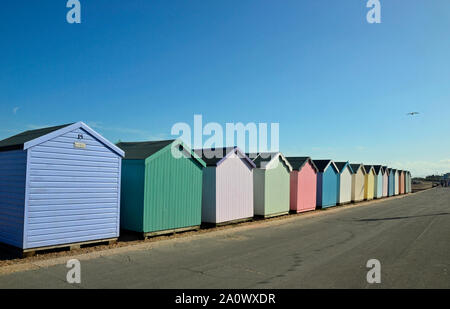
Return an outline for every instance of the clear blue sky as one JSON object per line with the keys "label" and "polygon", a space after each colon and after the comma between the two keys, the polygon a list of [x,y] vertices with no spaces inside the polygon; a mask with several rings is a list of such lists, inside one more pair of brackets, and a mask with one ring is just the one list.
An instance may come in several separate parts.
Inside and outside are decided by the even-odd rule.
{"label": "clear blue sky", "polygon": [[[257,122],[280,122],[280,150],[288,155],[301,155],[369,163],[380,163],[411,170],[414,176],[437,172],[450,172],[450,0],[421,1],[381,0],[382,24],[367,24],[365,17],[368,11],[365,0],[330,1],[272,0],[151,0],[82,0],[82,24],[67,24],[66,19],[66,0],[4,0],[0,12],[0,139],[28,129],[83,120],[114,142],[169,138],[172,125],[178,122],[193,124],[193,114],[202,114],[204,122]],[[421,112],[415,117],[405,116],[409,111]]]}

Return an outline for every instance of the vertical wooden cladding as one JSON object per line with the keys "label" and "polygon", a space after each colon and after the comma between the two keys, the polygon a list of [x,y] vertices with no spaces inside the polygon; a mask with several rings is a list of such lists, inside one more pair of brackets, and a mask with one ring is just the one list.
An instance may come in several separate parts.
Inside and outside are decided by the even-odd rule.
{"label": "vertical wooden cladding", "polygon": [[405,173],[402,169],[400,172],[399,170],[399,194],[404,194],[405,192]]}
{"label": "vertical wooden cladding", "polygon": [[[101,239],[116,238],[119,234],[119,204],[121,157],[104,145],[82,128],[78,128],[67,133],[33,147],[29,150],[28,199],[25,248],[32,248]],[[84,136],[82,140],[86,145],[85,149],[74,148],[74,144],[80,134]]]}
{"label": "vertical wooden cladding", "polygon": [[254,214],[260,216],[270,216],[280,214],[284,214],[289,212],[290,173],[292,168],[284,156],[280,153],[261,153],[254,160],[256,167],[253,171]]}
{"label": "vertical wooden cladding", "polygon": [[394,172],[394,195],[398,195],[399,193],[399,170],[393,170]]}
{"label": "vertical wooden cladding", "polygon": [[365,176],[364,196],[365,201],[366,200],[371,200],[374,198],[375,180],[375,171],[373,167],[371,166],[365,166],[366,173]]}
{"label": "vertical wooden cladding", "polygon": [[405,179],[406,189],[406,193],[411,193],[411,174],[408,170],[405,175],[406,175]]}
{"label": "vertical wooden cladding", "polygon": [[389,176],[388,168],[385,166],[383,166],[382,171],[383,172],[382,175],[383,178],[382,183],[383,186],[382,191],[382,197],[387,197],[388,195]]}
{"label": "vertical wooden cladding", "polygon": [[185,155],[178,159],[173,157],[170,148],[168,148],[157,156],[147,158],[145,165],[144,232],[159,231],[201,225],[202,173],[203,166],[194,159]]}
{"label": "vertical wooden cladding", "polygon": [[338,197],[338,204],[342,205],[351,202],[352,180],[352,171],[351,167],[348,162],[335,162],[335,163],[339,170],[338,188],[339,192]]}
{"label": "vertical wooden cladding", "polygon": [[337,205],[338,201],[339,188],[338,185],[339,177],[339,173],[337,168],[332,160],[313,160],[314,164],[318,167],[317,184],[317,193],[316,197],[317,201],[317,207],[321,208],[325,208]]}
{"label": "vertical wooden cladding", "polygon": [[266,174],[264,169],[256,168],[253,171],[253,197],[254,211],[254,215],[261,216],[265,216],[265,199],[266,181],[265,174]]}
{"label": "vertical wooden cladding", "polygon": [[309,157],[288,157],[287,159],[291,164],[293,168],[290,177],[290,210],[299,213],[309,211],[316,209],[317,201],[316,203],[317,185],[317,169]]}
{"label": "vertical wooden cladding", "polygon": [[351,164],[352,170],[353,170],[352,177],[352,185],[351,198],[352,202],[358,202],[364,200],[365,184],[365,175],[366,173],[363,165],[361,164]]}
{"label": "vertical wooden cladding", "polygon": [[254,213],[253,206],[253,177],[252,173],[253,167],[248,164],[245,160],[233,153],[218,166],[216,172],[216,211],[215,223],[220,223],[253,217]]}
{"label": "vertical wooden cladding", "polygon": [[388,170],[388,196],[394,196],[395,194],[395,170],[390,168]]}
{"label": "vertical wooden cladding", "polygon": [[382,198],[383,196],[383,179],[384,175],[383,168],[381,165],[375,165],[374,168],[375,173],[374,176],[374,198]]}
{"label": "vertical wooden cladding", "polygon": [[122,228],[133,231],[146,233],[177,229],[200,225],[201,221],[202,180],[204,163],[200,158],[196,157],[190,149],[179,140],[129,143],[119,143],[118,146],[125,151],[122,178],[122,213],[121,220]]}
{"label": "vertical wooden cladding", "polygon": [[[255,165],[238,147],[228,147],[230,148],[204,149],[199,149],[194,151],[206,162],[207,166],[203,174],[202,222],[216,224],[245,219],[253,217],[254,213],[253,196],[253,170]],[[212,158],[204,155],[214,151]]]}
{"label": "vertical wooden cladding", "polygon": [[[0,195],[0,221],[3,213],[8,214],[9,219],[0,229],[1,241],[23,249],[28,249],[119,237],[119,213],[121,158],[123,154],[120,150],[83,123],[79,122],[74,124],[28,131],[17,135],[0,142]],[[12,151],[3,151],[9,148],[19,149]],[[9,231],[4,232],[5,226]]]}
{"label": "vertical wooden cladding", "polygon": [[290,183],[290,169],[282,159],[278,159],[278,163],[272,168],[265,170],[265,179],[266,189],[264,193],[265,201],[264,206],[264,211],[263,215],[268,216],[277,214],[288,213],[290,207],[289,203]]}
{"label": "vertical wooden cladding", "polygon": [[12,150],[14,151],[0,152],[0,242],[21,248],[23,243],[24,214],[25,196],[26,170],[27,152],[22,150]]}

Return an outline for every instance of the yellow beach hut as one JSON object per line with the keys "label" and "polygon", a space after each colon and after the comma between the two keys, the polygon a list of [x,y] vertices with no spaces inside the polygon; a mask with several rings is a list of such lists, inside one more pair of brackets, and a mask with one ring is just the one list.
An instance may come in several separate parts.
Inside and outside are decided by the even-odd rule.
{"label": "yellow beach hut", "polygon": [[366,172],[365,177],[364,195],[364,199],[367,200],[372,200],[374,197],[374,189],[375,185],[374,184],[375,175],[375,170],[373,166],[371,165],[364,165],[364,168]]}

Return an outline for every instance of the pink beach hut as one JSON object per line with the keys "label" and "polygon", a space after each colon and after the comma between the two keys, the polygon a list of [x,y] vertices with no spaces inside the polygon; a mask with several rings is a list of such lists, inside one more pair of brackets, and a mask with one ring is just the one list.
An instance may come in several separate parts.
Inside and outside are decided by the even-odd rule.
{"label": "pink beach hut", "polygon": [[401,170],[399,170],[399,194],[404,194],[405,192],[405,185],[404,187],[405,181],[405,171]]}
{"label": "pink beach hut", "polygon": [[293,169],[290,175],[290,210],[296,213],[315,210],[316,206],[317,175],[317,168],[313,162],[309,157],[287,157],[288,162],[290,163]]}

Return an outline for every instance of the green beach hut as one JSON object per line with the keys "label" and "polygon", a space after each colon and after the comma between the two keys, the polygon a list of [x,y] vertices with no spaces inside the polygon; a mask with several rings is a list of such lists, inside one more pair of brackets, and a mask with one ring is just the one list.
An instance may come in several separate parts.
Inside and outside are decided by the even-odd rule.
{"label": "green beach hut", "polygon": [[289,213],[290,207],[290,174],[292,171],[292,167],[285,157],[281,153],[278,152],[274,153],[260,153],[255,156],[254,154],[250,155],[256,167],[253,171],[254,214],[257,216],[266,217],[271,217]]}
{"label": "green beach hut", "polygon": [[121,193],[121,228],[129,231],[141,232],[146,236],[150,236],[172,232],[189,230],[198,228],[201,223],[202,185],[203,168],[206,166],[205,162],[180,140],[174,140],[139,142],[121,142],[116,145],[125,152],[125,157],[122,162]]}

